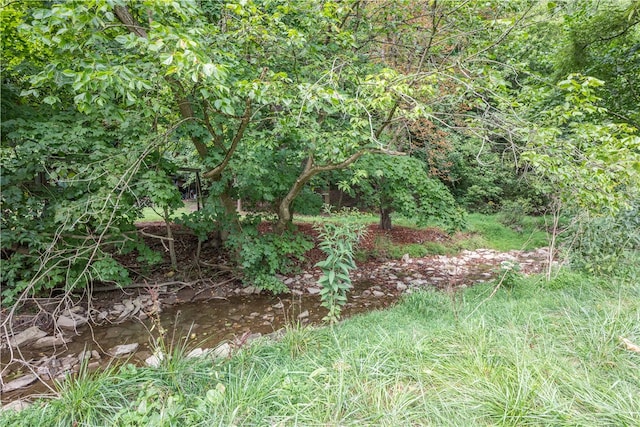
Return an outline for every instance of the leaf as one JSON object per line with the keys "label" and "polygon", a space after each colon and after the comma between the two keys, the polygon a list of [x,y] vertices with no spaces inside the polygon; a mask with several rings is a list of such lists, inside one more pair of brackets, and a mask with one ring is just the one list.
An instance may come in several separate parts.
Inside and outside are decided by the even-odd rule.
{"label": "leaf", "polygon": [[334,270],[330,270],[328,276],[328,280],[330,284],[334,283],[335,277],[335,272]]}
{"label": "leaf", "polygon": [[47,104],[52,105],[59,101],[59,98],[55,96],[48,96],[43,99],[43,102]]}
{"label": "leaf", "polygon": [[[173,61],[173,55],[168,55],[160,62],[164,65],[170,65]],[[161,55],[161,59],[163,56],[165,55]]]}
{"label": "leaf", "polygon": [[634,343],[628,339],[623,337],[619,337],[626,349],[626,350],[637,353],[640,353],[640,346]]}
{"label": "leaf", "polygon": [[129,41],[129,37],[124,35],[119,35],[115,37],[115,39],[116,41],[121,44],[125,44]]}
{"label": "leaf", "polygon": [[204,75],[208,77],[212,76],[215,72],[215,68],[214,64],[211,63],[207,63],[202,66],[202,71]]}

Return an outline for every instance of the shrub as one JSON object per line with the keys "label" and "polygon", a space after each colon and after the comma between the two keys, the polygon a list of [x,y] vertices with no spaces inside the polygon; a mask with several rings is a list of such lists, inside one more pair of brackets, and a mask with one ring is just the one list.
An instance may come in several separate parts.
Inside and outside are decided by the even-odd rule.
{"label": "shrub", "polygon": [[502,202],[502,206],[497,218],[500,223],[514,229],[521,229],[525,226],[523,219],[533,211],[532,203],[528,199],[520,198],[513,200],[506,200]]}
{"label": "shrub", "polygon": [[260,217],[249,217],[243,222],[242,231],[231,234],[226,242],[226,246],[237,254],[242,273],[244,285],[250,285],[276,293],[284,292],[288,290],[284,283],[275,276],[278,274],[286,274],[294,270],[294,260],[303,261],[305,252],[313,248],[313,243],[303,235],[289,230],[282,234],[266,233],[260,233],[257,226],[260,222]]}
{"label": "shrub", "polygon": [[329,312],[324,319],[333,323],[339,319],[342,307],[347,301],[346,293],[351,289],[350,271],[356,268],[354,257],[354,248],[364,232],[364,225],[349,223],[325,223],[317,228],[321,239],[320,248],[328,257],[324,260],[319,262],[315,265],[321,268],[322,274],[318,282],[322,288],[320,292],[323,307],[327,308]]}
{"label": "shrub", "polygon": [[581,269],[593,273],[602,274],[625,269],[626,265],[635,261],[636,252],[640,249],[640,204],[636,203],[636,205],[613,216],[590,217],[583,221],[578,221],[568,232],[565,244],[570,247],[569,254],[571,262],[574,268]]}

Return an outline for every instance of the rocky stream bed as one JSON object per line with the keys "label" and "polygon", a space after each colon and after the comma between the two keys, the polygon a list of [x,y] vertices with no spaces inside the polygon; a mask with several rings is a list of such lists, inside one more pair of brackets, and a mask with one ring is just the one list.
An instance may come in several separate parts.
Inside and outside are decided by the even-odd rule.
{"label": "rocky stream bed", "polygon": [[[164,356],[155,351],[153,343],[158,333],[154,326],[166,329],[165,339],[188,348],[188,356],[228,357],[236,349],[258,338],[277,339],[285,324],[318,324],[327,312],[320,305],[318,278],[321,271],[312,267],[294,276],[281,278],[291,292],[280,296],[269,295],[253,287],[203,285],[186,287],[179,282],[173,284],[132,289],[125,293],[114,291],[104,293],[89,306],[85,304],[75,305],[56,314],[54,330],[38,325],[26,327],[1,343],[2,358],[2,401],[6,408],[22,409],[30,397],[52,392],[52,380],[59,380],[78,371],[83,361],[89,370],[101,369],[119,358],[141,365],[157,366]],[[353,276],[354,285],[343,313],[347,316],[389,306],[403,294],[427,287],[450,291],[493,279],[505,268],[516,268],[523,274],[541,272],[548,258],[548,249],[542,248],[534,251],[511,251],[503,253],[486,249],[462,252],[456,256],[432,256],[414,259],[406,255],[399,261],[371,262],[360,265]]]}

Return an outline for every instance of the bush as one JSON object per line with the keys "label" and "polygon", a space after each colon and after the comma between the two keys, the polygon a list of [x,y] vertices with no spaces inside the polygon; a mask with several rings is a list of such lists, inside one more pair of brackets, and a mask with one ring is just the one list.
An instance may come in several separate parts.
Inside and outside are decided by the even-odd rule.
{"label": "bush", "polygon": [[576,223],[567,234],[565,245],[569,247],[569,254],[571,262],[574,268],[598,274],[607,274],[626,269],[629,263],[635,263],[637,252],[640,248],[640,204],[636,203],[636,205],[613,216],[605,216],[590,218]]}
{"label": "bush", "polygon": [[323,273],[318,282],[322,287],[320,293],[323,307],[327,308],[329,312],[323,319],[334,323],[339,319],[342,307],[347,301],[346,293],[351,289],[350,271],[356,268],[354,257],[354,248],[364,232],[364,225],[352,223],[325,223],[317,228],[321,241],[319,247],[328,257],[324,260],[319,262],[315,265],[321,268]]}
{"label": "bush", "polygon": [[521,198],[513,200],[503,200],[500,212],[497,219],[502,224],[514,229],[521,229],[525,226],[523,219],[533,211],[532,203],[527,199]]}
{"label": "bush", "polygon": [[244,284],[253,286],[276,293],[286,292],[288,289],[281,280],[276,277],[277,274],[287,274],[294,270],[295,261],[304,261],[304,254],[314,246],[304,235],[289,230],[282,234],[267,233],[261,234],[258,229],[258,225],[261,221],[259,216],[247,218],[242,225],[242,231],[231,234],[226,242],[226,246],[237,254]]}

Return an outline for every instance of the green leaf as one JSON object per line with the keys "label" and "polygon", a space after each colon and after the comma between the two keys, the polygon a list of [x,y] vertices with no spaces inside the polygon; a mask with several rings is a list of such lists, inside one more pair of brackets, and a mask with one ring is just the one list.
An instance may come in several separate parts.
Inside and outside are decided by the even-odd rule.
{"label": "green leaf", "polygon": [[173,61],[174,58],[173,55],[167,54],[163,54],[160,56],[161,64],[166,65],[171,65]]}

